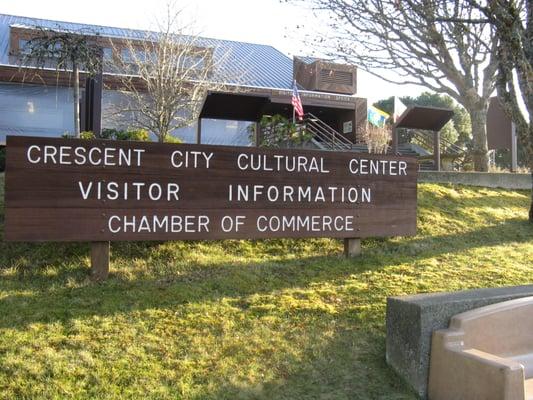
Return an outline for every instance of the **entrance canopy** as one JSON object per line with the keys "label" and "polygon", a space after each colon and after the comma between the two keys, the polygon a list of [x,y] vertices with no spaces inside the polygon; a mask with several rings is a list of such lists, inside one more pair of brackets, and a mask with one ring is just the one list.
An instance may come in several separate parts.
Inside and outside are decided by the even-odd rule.
{"label": "entrance canopy", "polygon": [[453,117],[454,113],[451,109],[447,109],[434,107],[416,106],[411,106],[406,109],[393,126],[393,152],[398,153],[398,128],[415,129],[433,131],[433,159],[436,170],[440,172],[440,131],[449,120]]}
{"label": "entrance canopy", "polygon": [[394,128],[398,128],[417,129],[435,131],[440,131],[449,120],[453,117],[454,113],[451,109],[438,108],[434,107],[416,106],[409,106],[399,118],[397,122],[394,124]]}
{"label": "entrance canopy", "polygon": [[200,114],[200,118],[206,118],[245,121],[255,121],[259,120],[265,107],[270,101],[268,97],[250,95],[244,96],[239,94],[217,93],[209,93],[205,101],[202,110]]}
{"label": "entrance canopy", "polygon": [[[263,115],[281,114],[289,118],[292,116],[292,109],[291,100],[292,92],[282,93],[268,93],[264,91],[260,94],[256,89],[249,92],[233,93],[216,92],[208,94],[200,114],[200,118],[205,118],[248,121],[259,121]],[[315,95],[316,98],[307,97],[302,92],[302,101],[305,112],[310,112],[326,119],[336,120],[338,113],[354,112],[356,108],[356,101],[361,99],[344,97],[345,101],[336,101],[331,99],[341,97],[324,94]]]}

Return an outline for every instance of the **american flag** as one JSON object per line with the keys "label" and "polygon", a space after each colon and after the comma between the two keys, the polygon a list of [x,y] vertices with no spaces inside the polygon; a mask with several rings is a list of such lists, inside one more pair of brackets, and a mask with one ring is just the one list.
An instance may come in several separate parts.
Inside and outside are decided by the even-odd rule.
{"label": "american flag", "polygon": [[294,79],[293,84],[293,91],[292,98],[291,102],[294,108],[295,113],[300,121],[303,120],[304,113],[302,104],[297,88],[296,82]]}

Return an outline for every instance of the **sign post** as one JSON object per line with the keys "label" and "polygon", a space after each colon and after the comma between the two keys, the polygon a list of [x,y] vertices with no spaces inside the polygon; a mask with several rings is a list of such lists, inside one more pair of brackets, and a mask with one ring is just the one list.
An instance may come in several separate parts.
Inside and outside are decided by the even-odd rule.
{"label": "sign post", "polygon": [[344,253],[345,257],[349,258],[350,257],[355,257],[361,255],[361,239],[355,238],[345,238],[344,241]]}
{"label": "sign post", "polygon": [[[92,131],[97,137],[101,137],[101,125],[103,85],[103,74],[101,70],[96,76],[86,78],[83,98],[81,110],[81,119],[80,124],[83,131]],[[91,278],[96,281],[104,280],[107,278],[109,269],[109,242],[91,242]]]}
{"label": "sign post", "polygon": [[107,279],[109,272],[110,248],[110,242],[105,241],[103,242],[91,242],[91,279],[95,281],[102,281]]}
{"label": "sign post", "polygon": [[416,198],[417,164],[415,158],[387,155],[253,148],[97,140],[61,139],[10,136],[7,140],[5,239],[11,241],[93,241],[91,252],[94,280],[104,280],[108,273],[110,241],[181,240],[328,237],[345,238],[345,255],[352,256],[360,253],[360,239],[365,237],[411,235],[416,234]]}

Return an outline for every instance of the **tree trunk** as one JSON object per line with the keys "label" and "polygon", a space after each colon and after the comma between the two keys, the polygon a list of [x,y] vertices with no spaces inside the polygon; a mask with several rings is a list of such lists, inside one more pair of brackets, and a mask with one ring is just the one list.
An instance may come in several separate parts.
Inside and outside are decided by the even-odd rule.
{"label": "tree trunk", "polygon": [[473,140],[473,153],[474,167],[475,171],[483,172],[487,172],[489,168],[489,161],[488,148],[486,124],[487,112],[488,106],[482,105],[477,105],[468,110],[471,120]]}
{"label": "tree trunk", "polygon": [[74,81],[73,84],[74,120],[74,136],[78,139],[80,136],[80,105],[79,107],[80,99],[79,74],[79,70],[78,66],[75,61],[73,64],[73,77]]}
{"label": "tree trunk", "polygon": [[533,171],[532,173],[532,188],[531,203],[529,213],[529,222],[532,223],[533,223]]}
{"label": "tree trunk", "polygon": [[532,182],[531,199],[531,203],[529,211],[529,222],[533,224],[533,162],[530,162],[531,176]]}

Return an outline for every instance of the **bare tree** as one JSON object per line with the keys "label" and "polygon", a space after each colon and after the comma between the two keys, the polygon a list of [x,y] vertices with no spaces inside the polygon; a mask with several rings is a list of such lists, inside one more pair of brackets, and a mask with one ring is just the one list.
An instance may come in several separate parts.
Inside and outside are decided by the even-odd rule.
{"label": "bare tree", "polygon": [[[466,24],[469,28],[475,30],[480,24],[488,24],[494,29],[495,35],[498,40],[497,56],[497,76],[496,85],[498,96],[506,114],[515,122],[520,141],[527,154],[533,182],[533,126],[530,121],[533,114],[533,0],[463,0],[481,13],[477,17],[460,15],[439,15],[437,19],[447,21],[454,21]],[[529,221],[533,223],[533,187],[532,189],[532,200],[529,212]],[[524,108],[519,105],[522,101]]]}
{"label": "bare tree", "polygon": [[180,12],[173,12],[172,8],[168,6],[166,19],[159,24],[157,32],[148,32],[143,39],[129,40],[114,45],[114,66],[120,73],[120,80],[127,98],[127,105],[120,110],[121,115],[128,115],[132,126],[150,131],[157,136],[159,143],[169,140],[171,131],[189,125],[198,118],[204,100],[209,90],[223,90],[224,84],[216,81],[215,70],[221,59],[214,60],[214,48],[205,46],[197,35],[191,32],[192,26],[180,24]]}
{"label": "bare tree", "polygon": [[486,118],[490,95],[494,92],[497,64],[496,41],[490,24],[478,24],[473,28],[461,21],[435,21],[435,14],[457,14],[474,18],[480,11],[465,2],[445,2],[434,0],[284,0],[310,6],[329,23],[327,31],[316,41],[328,56],[356,64],[370,73],[393,83],[420,85],[439,93],[447,94],[463,105],[470,115],[474,142],[473,146],[475,167],[478,171],[488,171],[488,148],[486,130]]}
{"label": "bare tree", "polygon": [[72,71],[73,77],[74,136],[80,137],[80,69],[89,75],[95,75],[101,69],[102,50],[97,41],[97,34],[90,32],[75,31],[64,29],[58,25],[57,29],[38,27],[32,38],[27,42],[22,50],[21,67],[34,66],[40,68],[51,67],[68,72]]}
{"label": "bare tree", "polygon": [[364,143],[367,145],[369,153],[381,154],[385,154],[389,147],[389,143],[392,137],[391,127],[386,125],[382,127],[375,126],[368,123],[362,135]]}

